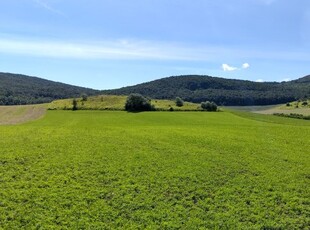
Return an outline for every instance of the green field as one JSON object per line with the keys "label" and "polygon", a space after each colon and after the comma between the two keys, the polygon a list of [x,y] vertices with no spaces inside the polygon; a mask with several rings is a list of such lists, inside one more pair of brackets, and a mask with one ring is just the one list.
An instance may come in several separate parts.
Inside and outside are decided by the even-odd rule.
{"label": "green field", "polygon": [[7,229],[210,229],[310,229],[310,121],[256,114],[221,112],[216,113],[200,112],[157,112],[129,113],[121,111],[57,111],[47,111],[46,117],[22,125],[0,126],[0,228]]}

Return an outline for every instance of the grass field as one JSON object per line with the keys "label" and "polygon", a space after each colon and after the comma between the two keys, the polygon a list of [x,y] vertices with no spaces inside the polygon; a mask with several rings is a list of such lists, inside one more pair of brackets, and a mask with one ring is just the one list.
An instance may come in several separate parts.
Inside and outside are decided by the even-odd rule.
{"label": "grass field", "polygon": [[306,121],[258,114],[221,112],[216,113],[198,112],[159,112],[129,113],[118,111],[48,111],[43,119],[16,126],[0,126],[0,228],[7,229],[196,229],[310,229],[310,122]]}
{"label": "grass field", "polygon": [[[86,101],[83,101],[82,98],[78,98],[77,100],[78,106],[77,104],[78,109],[83,110],[120,110],[120,111],[125,109],[125,104],[127,96],[103,95],[88,97]],[[188,102],[184,102],[184,105],[181,107],[177,107],[175,101],[171,100],[166,100],[152,99],[151,104],[155,106],[156,110],[163,111],[169,111],[170,108],[173,108],[174,111],[193,111],[202,110],[199,104],[192,103]],[[72,109],[72,103],[73,99],[64,99],[62,100],[56,100],[49,104],[48,109],[53,110],[68,110]]]}
{"label": "grass field", "polygon": [[4,125],[19,124],[38,119],[44,115],[46,111],[46,105],[24,105],[22,106],[0,106],[0,125]]}

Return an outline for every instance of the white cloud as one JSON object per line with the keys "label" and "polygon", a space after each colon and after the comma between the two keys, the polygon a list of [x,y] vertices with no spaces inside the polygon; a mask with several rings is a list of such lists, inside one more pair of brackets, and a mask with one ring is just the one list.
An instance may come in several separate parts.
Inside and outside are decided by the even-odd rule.
{"label": "white cloud", "polygon": [[222,69],[225,71],[234,71],[238,69],[237,67],[230,66],[227,64],[222,64]]}
{"label": "white cloud", "polygon": [[257,79],[256,82],[264,82],[264,80],[262,79]]}
{"label": "white cloud", "polygon": [[291,78],[285,78],[280,81],[282,82],[287,82],[291,80]]}
{"label": "white cloud", "polygon": [[247,63],[243,63],[245,64],[242,64],[242,68],[245,69],[249,68],[251,66]]}

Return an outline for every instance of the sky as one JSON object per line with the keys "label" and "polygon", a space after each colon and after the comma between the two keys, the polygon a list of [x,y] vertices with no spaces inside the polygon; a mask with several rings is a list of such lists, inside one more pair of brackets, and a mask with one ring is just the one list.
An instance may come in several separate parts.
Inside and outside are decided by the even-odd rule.
{"label": "sky", "polygon": [[0,72],[19,73],[96,89],[110,89],[136,84],[170,76],[194,74],[255,81],[284,81],[293,80],[310,74],[310,0],[304,0],[150,0],[0,0]]}

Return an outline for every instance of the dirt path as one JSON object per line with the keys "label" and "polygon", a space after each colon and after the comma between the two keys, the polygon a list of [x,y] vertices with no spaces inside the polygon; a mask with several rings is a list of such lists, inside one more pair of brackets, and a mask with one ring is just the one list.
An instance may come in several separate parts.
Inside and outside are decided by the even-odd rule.
{"label": "dirt path", "polygon": [[44,105],[24,105],[20,106],[0,106],[0,125],[6,125],[19,124],[38,119],[43,116],[46,112],[46,106]]}

